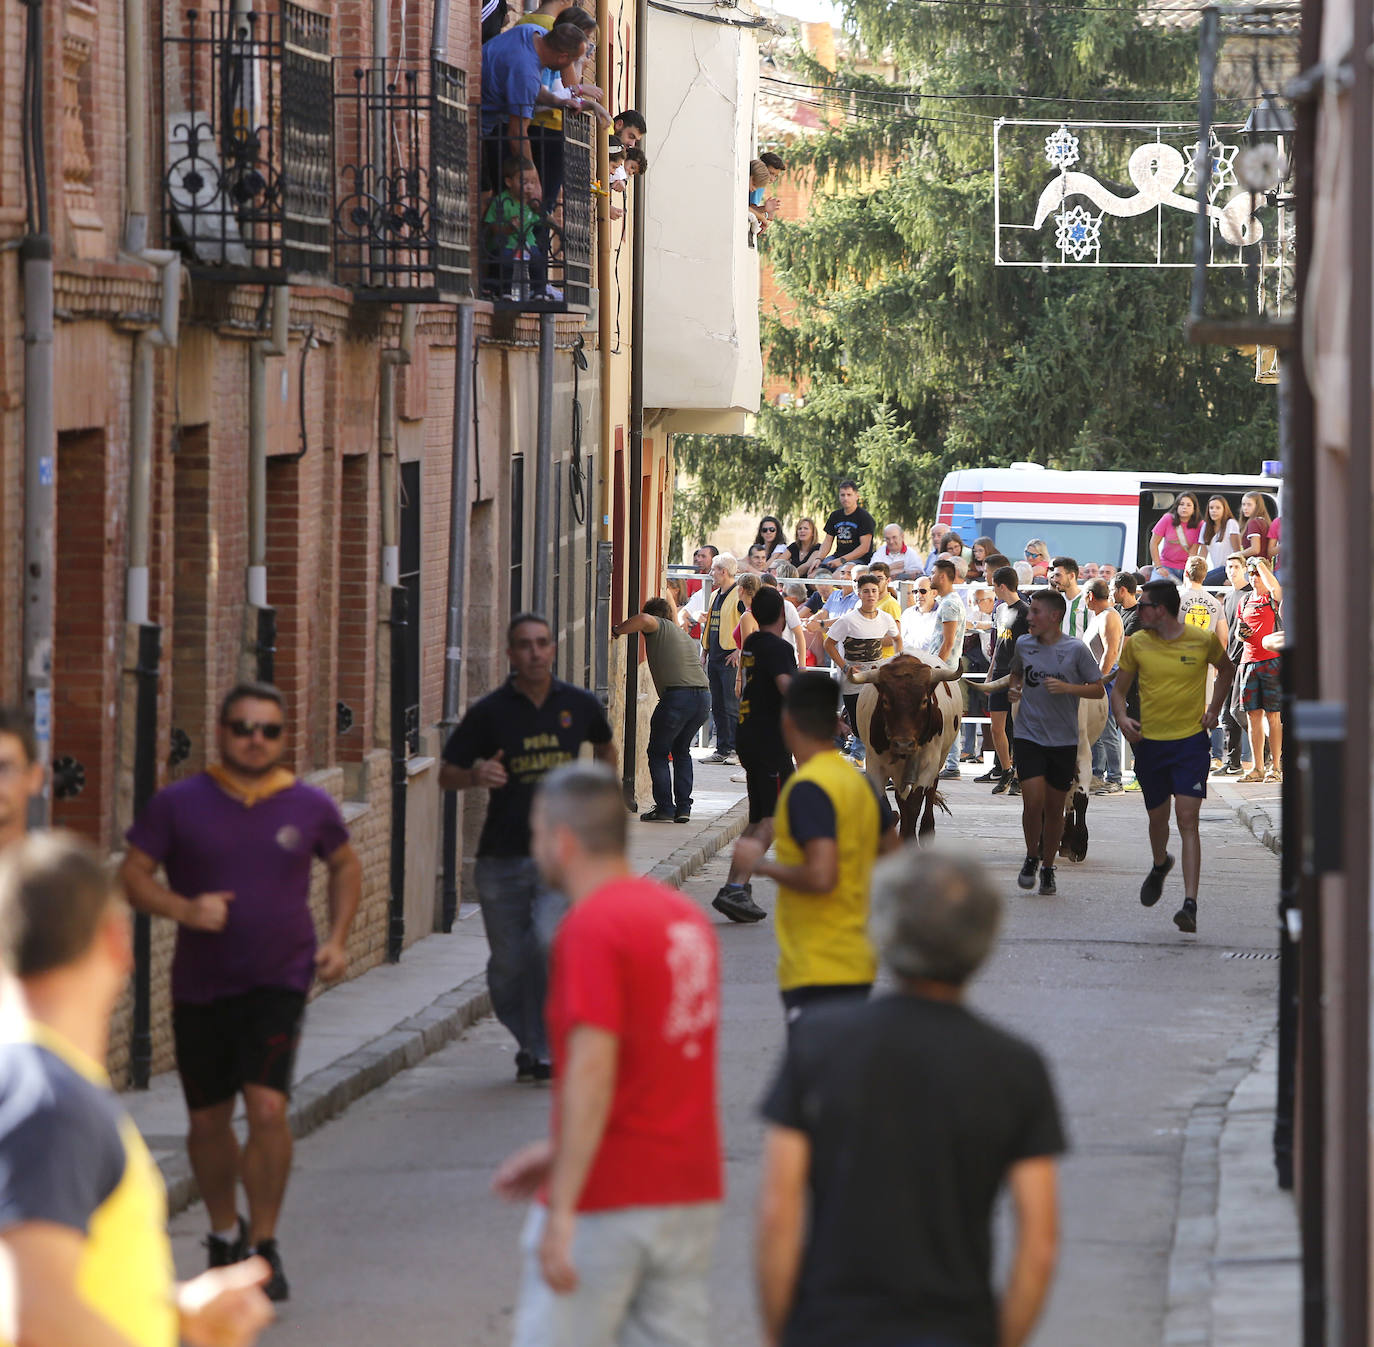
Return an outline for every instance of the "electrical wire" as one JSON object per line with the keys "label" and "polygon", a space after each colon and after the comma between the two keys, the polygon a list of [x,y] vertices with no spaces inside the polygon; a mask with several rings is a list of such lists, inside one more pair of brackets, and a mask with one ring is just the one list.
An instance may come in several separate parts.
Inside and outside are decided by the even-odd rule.
{"label": "electrical wire", "polygon": [[[1197,99],[1125,99],[1106,96],[1100,98],[1057,96],[1022,93],[937,93],[917,88],[909,90],[872,88],[829,84],[812,84],[783,79],[777,76],[761,75],[760,81],[789,87],[837,93],[873,101],[900,103],[912,100],[933,99],[941,101],[996,100],[1065,103],[1109,104],[1116,106],[1197,106]],[[1237,97],[1234,102],[1247,102],[1251,100]]]}
{"label": "electrical wire", "polygon": [[474,339],[471,367],[472,423],[473,449],[473,460],[475,467],[475,501],[482,501],[482,462],[480,440],[479,383],[479,373],[480,341]]}
{"label": "electrical wire", "polygon": [[585,521],[587,508],[586,479],[582,456],[583,411],[580,399],[580,374],[586,363],[585,348],[585,336],[580,332],[572,349],[573,369],[573,388],[571,430],[571,454],[568,470],[570,505],[575,523],[581,526]]}
{"label": "electrical wire", "polygon": [[697,20],[740,29],[773,29],[772,21],[760,19],[744,22],[740,22],[720,17],[712,14],[696,13],[665,3],[661,0],[648,0],[649,8]]}

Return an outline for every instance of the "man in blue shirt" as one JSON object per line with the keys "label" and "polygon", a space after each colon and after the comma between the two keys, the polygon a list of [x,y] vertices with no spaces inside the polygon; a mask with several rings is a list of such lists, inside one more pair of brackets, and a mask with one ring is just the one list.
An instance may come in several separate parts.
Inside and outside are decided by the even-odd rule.
{"label": "man in blue shirt", "polygon": [[500,166],[506,155],[519,159],[531,157],[528,130],[545,69],[563,71],[580,59],[586,50],[586,38],[574,25],[558,23],[546,34],[531,25],[517,25],[486,43],[482,49],[482,189],[497,192],[501,187]]}

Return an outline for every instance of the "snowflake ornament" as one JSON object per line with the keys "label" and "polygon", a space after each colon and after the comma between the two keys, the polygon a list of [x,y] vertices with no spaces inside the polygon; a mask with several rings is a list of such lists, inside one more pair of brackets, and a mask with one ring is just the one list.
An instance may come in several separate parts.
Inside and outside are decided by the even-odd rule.
{"label": "snowflake ornament", "polygon": [[1069,131],[1067,125],[1061,125],[1054,133],[1045,139],[1045,155],[1051,167],[1064,172],[1079,160],[1079,139]]}
{"label": "snowflake ornament", "polygon": [[1100,228],[1103,214],[1093,216],[1080,205],[1069,210],[1062,210],[1056,217],[1056,245],[1064,255],[1080,261],[1090,254],[1096,253],[1100,246]]}
{"label": "snowflake ornament", "polygon": [[[1211,162],[1208,190],[1209,201],[1213,201],[1220,193],[1228,188],[1234,189],[1238,186],[1234,162],[1240,147],[1225,145],[1212,130],[1209,137],[1209,150]],[[1198,170],[1203,161],[1203,149],[1200,141],[1190,145],[1185,156],[1187,166],[1183,186],[1185,194],[1195,195],[1198,181]]]}

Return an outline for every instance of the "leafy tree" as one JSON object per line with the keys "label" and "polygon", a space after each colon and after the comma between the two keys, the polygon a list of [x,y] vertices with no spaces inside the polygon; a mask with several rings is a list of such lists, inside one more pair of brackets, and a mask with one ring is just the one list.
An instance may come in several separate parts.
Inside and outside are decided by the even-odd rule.
{"label": "leafy tree", "polygon": [[[992,253],[992,117],[1188,121],[1196,114],[1196,34],[1144,26],[1134,5],[1060,0],[983,6],[974,0],[849,0],[846,20],[870,50],[890,49],[905,77],[900,88],[850,72],[813,75],[827,105],[844,113],[842,124],[789,151],[789,161],[806,163],[819,184],[807,219],[775,222],[764,237],[767,258],[793,307],[789,316],[763,315],[769,370],[793,381],[805,395],[799,407],[762,409],[754,438],[679,437],[680,464],[695,476],[678,515],[696,533],[737,505],[786,513],[830,508],[838,480],[854,474],[875,517],[916,524],[930,517],[946,471],[1029,460],[1055,467],[1110,469],[1184,465],[1199,472],[1253,469],[1278,437],[1273,391],[1253,383],[1253,358],[1228,348],[1190,346],[1183,332],[1191,274],[1186,270],[998,269]],[[1211,290],[1232,306],[1244,303],[1243,273],[1214,274]],[[1002,168],[1025,187],[1043,166],[1012,162]]]}

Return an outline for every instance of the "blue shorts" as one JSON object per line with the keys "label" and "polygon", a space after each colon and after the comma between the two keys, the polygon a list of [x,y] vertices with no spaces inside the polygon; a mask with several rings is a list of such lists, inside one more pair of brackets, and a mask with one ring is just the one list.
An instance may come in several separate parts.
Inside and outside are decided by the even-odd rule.
{"label": "blue shorts", "polygon": [[1195,735],[1176,740],[1153,740],[1142,737],[1134,747],[1134,768],[1147,811],[1167,802],[1171,796],[1206,797],[1206,786],[1210,765],[1210,735],[1203,730]]}

